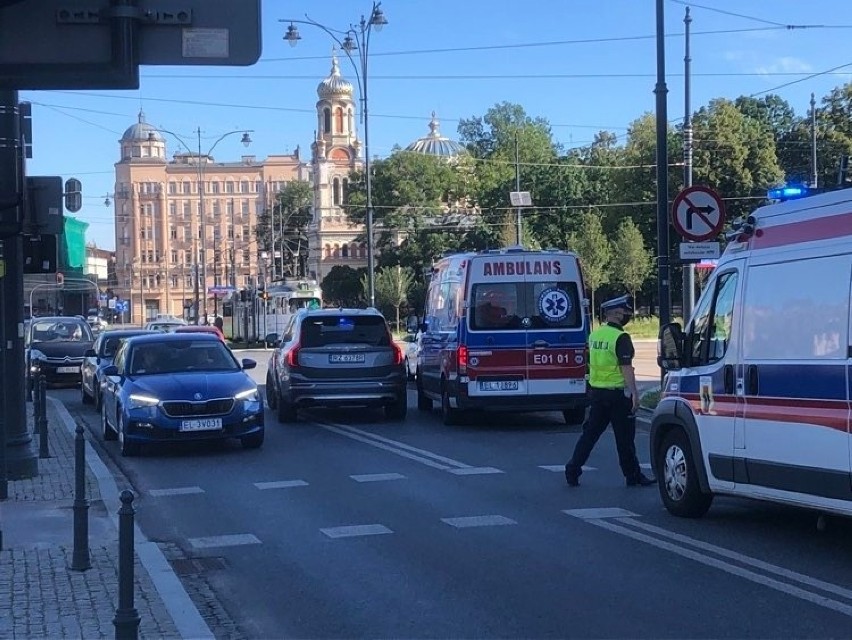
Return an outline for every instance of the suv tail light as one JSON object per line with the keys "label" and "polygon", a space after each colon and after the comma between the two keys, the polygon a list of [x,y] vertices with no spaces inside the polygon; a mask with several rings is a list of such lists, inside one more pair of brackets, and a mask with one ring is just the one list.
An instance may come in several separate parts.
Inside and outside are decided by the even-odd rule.
{"label": "suv tail light", "polygon": [[289,368],[294,368],[298,367],[298,353],[300,349],[299,343],[295,343],[290,349],[287,353],[286,360],[287,364]]}
{"label": "suv tail light", "polygon": [[458,347],[457,352],[457,366],[459,374],[466,374],[466,371],[468,363],[468,347],[463,345]]}
{"label": "suv tail light", "polygon": [[404,355],[403,351],[401,347],[395,343],[392,343],[395,352],[394,361],[394,365],[399,365],[403,363],[404,359]]}

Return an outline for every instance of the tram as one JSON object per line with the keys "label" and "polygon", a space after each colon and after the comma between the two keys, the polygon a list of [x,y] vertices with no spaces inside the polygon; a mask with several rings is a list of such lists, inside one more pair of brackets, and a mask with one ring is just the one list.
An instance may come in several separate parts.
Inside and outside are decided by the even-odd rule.
{"label": "tram", "polygon": [[300,308],[318,308],[322,306],[322,291],[315,279],[286,278],[272,282],[261,292],[252,292],[243,299],[244,293],[237,291],[231,294],[223,307],[226,311],[225,324],[225,332],[228,337],[243,342],[247,334],[250,341],[258,340],[271,333],[283,334],[290,320]]}

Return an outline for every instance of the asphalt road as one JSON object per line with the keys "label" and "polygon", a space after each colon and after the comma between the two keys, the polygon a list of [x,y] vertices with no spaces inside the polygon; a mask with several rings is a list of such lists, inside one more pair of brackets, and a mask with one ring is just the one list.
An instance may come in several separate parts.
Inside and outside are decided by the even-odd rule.
{"label": "asphalt road", "polygon": [[[563,424],[558,414],[484,415],[461,427],[443,427],[437,414],[417,412],[413,390],[406,422],[387,422],[380,411],[313,411],[295,425],[279,425],[268,410],[265,447],[247,452],[238,445],[153,448],[140,458],[121,459],[113,442],[101,448],[139,494],[137,520],[149,539],[180,547],[188,557],[213,558],[207,581],[249,637],[702,637],[848,637],[852,628],[852,523],[832,519],[826,532],[817,532],[813,513],[732,499],[718,499],[703,520],[679,520],[664,512],[656,488],[626,488],[619,472],[612,436],[604,434],[577,489],[567,488],[561,471],[580,430]],[[78,390],[50,390],[74,414],[83,416],[97,441],[97,415],[80,404]],[[636,436],[641,462],[647,462],[647,435]],[[252,373],[261,382],[266,372],[262,365]]]}

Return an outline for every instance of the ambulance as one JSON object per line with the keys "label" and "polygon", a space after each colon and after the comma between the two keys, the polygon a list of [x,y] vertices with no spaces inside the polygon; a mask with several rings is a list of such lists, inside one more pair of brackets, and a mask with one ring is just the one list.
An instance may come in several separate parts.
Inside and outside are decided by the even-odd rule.
{"label": "ambulance", "polygon": [[583,422],[586,407],[587,339],[589,331],[589,308],[578,259],[574,253],[554,250],[534,251],[514,247],[500,250],[452,255],[442,259],[433,267],[422,326],[416,372],[418,409],[429,412],[437,401],[444,424],[454,424],[470,410],[522,412],[527,411],[561,411],[567,423]]}
{"label": "ambulance", "polygon": [[735,224],[725,251],[683,331],[676,323],[660,328],[659,363],[667,371],[661,399],[652,419],[650,438],[651,458],[666,509],[677,516],[700,517],[707,512],[715,495],[730,495],[765,500],[852,516],[852,437],[849,430],[852,393],[852,349],[850,341],[850,300],[852,289],[852,188],[810,195],[802,189],[788,188],[770,191],[773,202]]}

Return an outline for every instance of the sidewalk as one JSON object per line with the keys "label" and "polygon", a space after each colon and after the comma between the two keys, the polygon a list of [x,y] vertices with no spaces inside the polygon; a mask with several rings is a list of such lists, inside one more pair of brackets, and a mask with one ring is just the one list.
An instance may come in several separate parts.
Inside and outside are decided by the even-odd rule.
{"label": "sidewalk", "polygon": [[[0,502],[0,528],[3,534],[3,548],[0,552],[0,639],[67,638],[114,638],[115,629],[112,623],[118,601],[118,489],[112,475],[88,443],[86,447],[86,482],[89,505],[89,543],[92,568],[84,572],[70,570],[73,548],[74,432],[76,425],[67,410],[58,402],[48,398],[48,411],[50,459],[39,459],[39,477],[9,482],[9,499]],[[140,615],[139,638],[213,638],[212,634],[157,545],[147,540],[137,526],[135,532],[135,607]],[[29,427],[32,432],[32,405],[27,404]],[[37,450],[38,437],[34,435],[34,449]]]}

